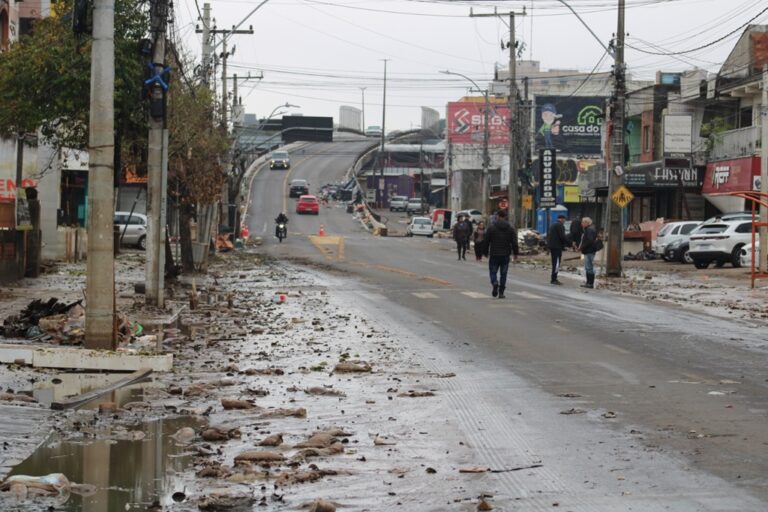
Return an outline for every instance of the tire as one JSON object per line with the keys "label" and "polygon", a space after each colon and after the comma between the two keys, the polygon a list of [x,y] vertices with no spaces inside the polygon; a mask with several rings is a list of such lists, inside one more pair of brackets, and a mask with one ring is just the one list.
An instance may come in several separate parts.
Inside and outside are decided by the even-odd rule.
{"label": "tire", "polygon": [[731,262],[733,267],[736,268],[740,268],[741,266],[741,262],[740,253],[743,246],[744,245],[737,245],[732,252],[731,257]]}
{"label": "tire", "polygon": [[710,262],[708,261],[698,261],[694,260],[694,264],[695,268],[700,269],[705,269],[709,267]]}
{"label": "tire", "polygon": [[689,264],[693,263],[693,259],[691,258],[689,249],[690,248],[686,247],[681,249],[681,254],[679,259],[681,263],[685,264]]}
{"label": "tire", "polygon": [[665,255],[662,255],[661,257],[663,261],[668,262],[672,261]]}
{"label": "tire", "polygon": [[717,260],[715,263],[716,268],[721,268],[725,265],[726,261],[724,260]]}
{"label": "tire", "polygon": [[146,236],[142,236],[139,240],[137,246],[142,250],[146,250]]}

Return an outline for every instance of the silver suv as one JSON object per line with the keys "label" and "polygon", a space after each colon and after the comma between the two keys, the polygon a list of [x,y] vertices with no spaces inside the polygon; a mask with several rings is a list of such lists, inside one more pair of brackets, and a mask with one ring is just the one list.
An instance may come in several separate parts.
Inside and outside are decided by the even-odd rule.
{"label": "silver suv", "polygon": [[405,208],[406,213],[417,213],[422,214],[429,213],[429,204],[424,199],[416,197],[416,198],[409,198]]}
{"label": "silver suv", "polygon": [[146,249],[147,217],[143,214],[127,212],[115,212],[114,219],[114,225],[118,227],[121,238],[121,243],[127,245],[135,245],[142,249]]}
{"label": "silver suv", "polygon": [[408,198],[405,196],[396,196],[391,197],[389,204],[389,211],[405,211],[407,206]]}

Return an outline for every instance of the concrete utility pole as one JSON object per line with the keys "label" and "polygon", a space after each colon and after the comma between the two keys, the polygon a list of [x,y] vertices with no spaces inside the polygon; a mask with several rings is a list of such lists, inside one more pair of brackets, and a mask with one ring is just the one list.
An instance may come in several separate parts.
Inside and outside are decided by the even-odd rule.
{"label": "concrete utility pole", "polygon": [[625,105],[626,93],[624,51],[625,29],[625,0],[619,0],[618,7],[618,24],[615,45],[615,53],[614,76],[615,82],[614,99],[612,111],[612,131],[611,142],[612,168],[608,170],[609,177],[608,206],[608,226],[606,275],[610,277],[622,277],[622,260],[623,226],[622,210],[610,198],[616,190],[623,185],[623,172],[616,174],[615,169],[620,166],[623,171],[624,161]]}
{"label": "concrete utility pole", "polygon": [[379,196],[379,206],[384,207],[384,193],[386,189],[384,174],[384,153],[386,134],[386,99],[387,77],[387,64],[390,59],[381,59],[384,63],[383,90],[382,112],[381,143],[380,156],[381,170],[380,185],[382,185]]}
{"label": "concrete utility pole", "polygon": [[86,293],[87,304],[85,346],[90,349],[102,349],[113,350],[116,346],[114,263],[114,131],[114,0],[95,0],[93,12],[93,32],[90,101],[89,140],[88,229]]}
{"label": "concrete utility pole", "polygon": [[[764,194],[768,194],[768,65],[764,64],[763,66],[762,87],[761,126],[761,182],[760,191]],[[759,268],[760,272],[768,272],[768,227],[760,227],[760,237]],[[761,205],[760,212],[760,223],[768,223],[768,207]],[[768,197],[764,195],[761,197],[765,201]]]}
{"label": "concrete utility pole", "polygon": [[[166,87],[157,80],[152,84],[149,123],[148,150],[147,217],[145,294],[146,304],[164,308],[164,252],[166,207],[164,195],[166,170],[164,166],[166,115],[165,108],[165,99]],[[153,39],[153,66],[156,77],[162,77],[165,64],[166,34],[168,7],[168,0],[153,0],[151,11],[151,23]]]}
{"label": "concrete utility pole", "polygon": [[[482,199],[482,207],[483,215],[487,215],[490,213],[488,205],[489,203],[489,169],[490,165],[489,144],[489,123],[490,111],[489,92],[487,88],[483,91],[484,95],[484,109],[483,124],[484,122],[483,139],[482,170],[482,183],[481,187]],[[510,162],[510,174],[512,171]]]}
{"label": "concrete utility pole", "polygon": [[211,62],[213,50],[213,46],[211,43],[211,35],[210,31],[211,27],[211,18],[210,14],[211,8],[210,3],[204,3],[203,8],[203,15],[202,20],[203,26],[202,30],[197,29],[196,32],[202,32],[202,79],[205,84],[209,84],[211,69]]}
{"label": "concrete utility pole", "polygon": [[[520,199],[518,192],[518,180],[519,156],[517,151],[519,142],[516,127],[518,123],[518,98],[516,68],[516,51],[515,18],[516,14],[526,16],[526,10],[519,13],[508,11],[509,20],[510,40],[507,45],[509,52],[509,86],[508,101],[509,117],[508,121],[509,139],[509,173],[507,186],[508,194],[508,211],[510,222],[516,226],[520,227],[521,211]],[[494,9],[494,14],[474,14],[470,9],[470,17],[499,17],[505,14],[499,13]]]}

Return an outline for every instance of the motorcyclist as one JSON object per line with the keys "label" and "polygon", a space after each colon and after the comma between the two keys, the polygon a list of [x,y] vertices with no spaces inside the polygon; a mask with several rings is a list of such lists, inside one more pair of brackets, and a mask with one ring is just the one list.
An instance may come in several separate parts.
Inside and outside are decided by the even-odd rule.
{"label": "motorcyclist", "polygon": [[[276,219],[275,218],[276,226],[275,236],[279,236],[280,225],[287,225],[287,224],[289,220],[287,216],[284,212],[280,212]],[[287,230],[286,228],[285,234],[287,235]]]}

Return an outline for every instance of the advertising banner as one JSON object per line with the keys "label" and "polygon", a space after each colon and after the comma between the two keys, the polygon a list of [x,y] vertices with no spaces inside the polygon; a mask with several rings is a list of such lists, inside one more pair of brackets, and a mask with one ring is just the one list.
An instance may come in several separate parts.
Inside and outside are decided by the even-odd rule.
{"label": "advertising banner", "polygon": [[663,148],[665,156],[674,157],[684,157],[690,155],[692,151],[692,115],[677,115],[665,115],[663,123]]}
{"label": "advertising banner", "polygon": [[704,175],[703,171],[701,167],[686,168],[670,167],[663,165],[662,161],[643,164],[633,164],[626,171],[624,175],[624,183],[629,186],[649,187],[658,188],[675,188],[682,185],[685,188],[697,188],[702,186]]}
{"label": "advertising banner", "polygon": [[556,150],[552,148],[540,149],[539,155],[540,169],[539,190],[540,188],[540,207],[549,208],[556,206],[556,180],[555,176],[556,166]]}
{"label": "advertising banner", "polygon": [[[448,141],[454,144],[458,143],[471,144],[483,144],[485,128],[484,123],[484,116],[485,102],[449,102],[447,108],[447,133]],[[489,103],[488,130],[489,145],[509,144],[509,110],[507,104]]]}
{"label": "advertising banner", "polygon": [[725,160],[707,163],[702,193],[709,194],[713,193],[734,192],[744,192],[751,191],[755,185],[754,177],[760,175],[760,157],[748,157],[739,159]]}
{"label": "advertising banner", "polygon": [[579,155],[598,155],[602,153],[601,142],[605,97],[546,96],[536,96],[536,134],[535,138],[536,149],[549,148],[555,148],[560,153]]}

